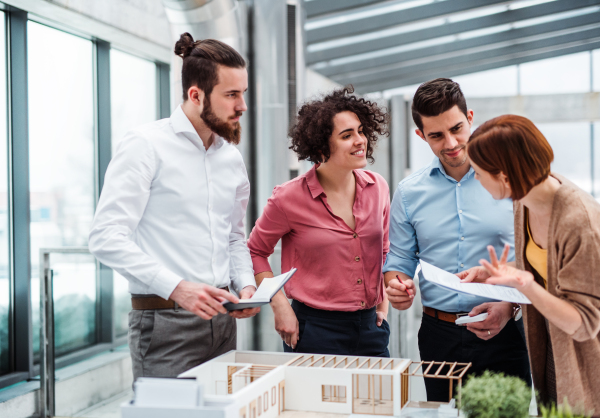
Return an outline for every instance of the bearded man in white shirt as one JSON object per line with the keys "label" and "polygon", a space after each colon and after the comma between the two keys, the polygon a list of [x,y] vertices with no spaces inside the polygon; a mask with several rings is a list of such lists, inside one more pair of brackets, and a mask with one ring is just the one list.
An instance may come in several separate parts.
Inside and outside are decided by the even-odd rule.
{"label": "bearded man in white shirt", "polygon": [[190,34],[184,33],[175,46],[175,54],[183,58],[182,79],[184,103],[168,118],[133,129],[121,140],[108,168],[89,239],[89,248],[98,260],[128,279],[133,309],[130,313],[128,337],[134,376],[174,377],[186,370],[236,348],[236,318],[247,318],[256,314],[260,308],[241,310],[228,315],[221,301],[239,301],[230,289],[242,298],[250,298],[256,290],[251,259],[245,240],[244,222],[250,187],[242,156],[232,144],[239,144],[241,132],[239,118],[247,108],[243,97],[248,85],[246,63],[239,53],[224,43],[209,39],[195,42]]}

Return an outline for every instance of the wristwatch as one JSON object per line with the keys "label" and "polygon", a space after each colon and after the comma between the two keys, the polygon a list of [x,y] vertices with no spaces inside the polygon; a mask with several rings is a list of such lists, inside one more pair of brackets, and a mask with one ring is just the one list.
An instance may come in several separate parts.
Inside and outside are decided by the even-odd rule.
{"label": "wristwatch", "polygon": [[513,303],[513,311],[512,316],[515,321],[517,321],[521,319],[522,317],[522,309],[520,304]]}

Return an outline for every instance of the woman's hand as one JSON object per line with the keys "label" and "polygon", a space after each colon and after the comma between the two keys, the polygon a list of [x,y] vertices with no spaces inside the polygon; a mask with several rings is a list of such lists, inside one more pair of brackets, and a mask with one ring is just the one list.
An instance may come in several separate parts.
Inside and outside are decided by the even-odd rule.
{"label": "woman's hand", "polygon": [[299,337],[299,323],[295,314],[291,306],[285,297],[277,299],[277,301],[274,299],[271,305],[272,306],[274,315],[276,332],[280,335],[285,344],[294,349],[296,347]]}
{"label": "woman's hand", "polygon": [[476,266],[456,274],[461,281],[465,283],[472,282],[483,282],[490,277],[489,272],[482,266]]}
{"label": "woman's hand", "polygon": [[382,325],[383,321],[387,319],[387,312],[386,312],[378,310],[376,312],[376,322],[378,327],[380,327]]}
{"label": "woman's hand", "polygon": [[483,282],[488,284],[501,285],[512,287],[522,291],[530,286],[534,281],[533,275],[527,271],[520,270],[507,264],[507,258],[511,247],[506,243],[500,261],[498,260],[493,246],[487,246],[491,263],[484,259],[480,260],[480,264],[485,268],[490,277],[484,280]]}

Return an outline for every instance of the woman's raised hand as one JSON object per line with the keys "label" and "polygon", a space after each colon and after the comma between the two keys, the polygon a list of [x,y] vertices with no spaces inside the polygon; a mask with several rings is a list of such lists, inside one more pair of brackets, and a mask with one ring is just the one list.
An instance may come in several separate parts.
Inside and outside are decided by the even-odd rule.
{"label": "woman's raised hand", "polygon": [[493,246],[487,246],[490,257],[490,262],[484,259],[480,260],[480,263],[489,275],[489,277],[482,282],[489,284],[501,285],[522,289],[530,285],[534,280],[533,275],[529,272],[518,269],[507,264],[507,260],[510,249],[510,245],[506,244],[500,259],[499,261]]}

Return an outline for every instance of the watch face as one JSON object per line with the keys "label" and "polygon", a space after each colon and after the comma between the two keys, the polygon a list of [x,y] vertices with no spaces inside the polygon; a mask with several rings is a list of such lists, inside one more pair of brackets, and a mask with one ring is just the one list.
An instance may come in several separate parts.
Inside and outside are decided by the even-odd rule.
{"label": "watch face", "polygon": [[515,316],[514,319],[516,321],[520,320],[522,317],[522,310],[520,307],[517,311]]}

